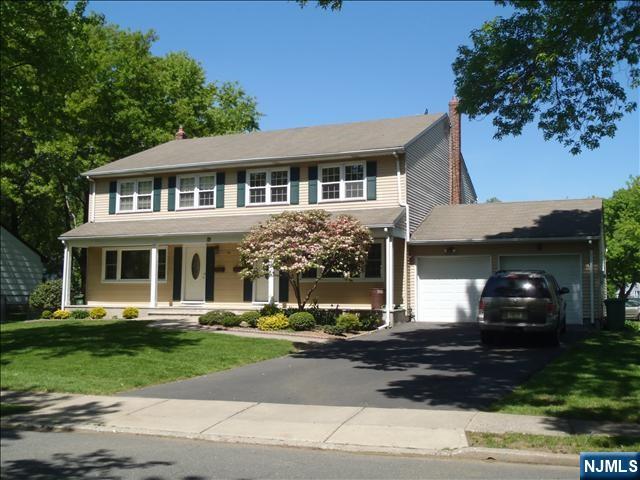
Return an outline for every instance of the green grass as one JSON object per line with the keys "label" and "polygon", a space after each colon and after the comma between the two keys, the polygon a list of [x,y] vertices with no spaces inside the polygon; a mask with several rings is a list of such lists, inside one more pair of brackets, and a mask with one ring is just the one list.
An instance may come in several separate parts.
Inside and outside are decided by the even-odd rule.
{"label": "green grass", "polygon": [[622,332],[602,331],[573,346],[544,369],[493,406],[493,410],[507,413],[556,416],[570,418],[623,422],[640,423],[640,333],[629,328]]}
{"label": "green grass", "polygon": [[2,389],[94,394],[107,394],[196,376],[284,355],[294,350],[291,342],[280,340],[249,338],[202,332],[186,332],[147,327],[147,322],[139,321],[64,320],[6,324],[1,326],[1,363],[0,384]]}
{"label": "green grass", "polygon": [[533,435],[516,433],[498,434],[471,432],[467,432],[467,436],[470,446],[544,451],[556,453],[567,453],[576,454],[589,451],[640,451],[640,437],[616,437],[600,435],[582,435],[560,436]]}
{"label": "green grass", "polygon": [[0,417],[6,416],[19,413],[23,413],[34,409],[34,406],[0,402]]}

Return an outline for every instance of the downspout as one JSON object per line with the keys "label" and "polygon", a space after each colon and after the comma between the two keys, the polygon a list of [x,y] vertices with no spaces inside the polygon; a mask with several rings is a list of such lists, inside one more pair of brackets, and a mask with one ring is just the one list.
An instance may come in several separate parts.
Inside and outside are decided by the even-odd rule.
{"label": "downspout", "polygon": [[410,235],[410,217],[409,206],[406,200],[406,161],[405,164],[405,168],[404,197],[403,195],[402,182],[400,168],[400,161],[399,156],[395,151],[393,154],[396,160],[396,174],[398,194],[398,205],[405,208],[405,236],[404,247],[403,270],[403,287],[404,289],[403,302],[405,306],[405,316],[408,308],[409,283],[408,254]]}
{"label": "downspout", "polygon": [[594,262],[593,241],[589,239],[589,258],[590,280],[590,323],[592,326],[595,324],[594,311]]}
{"label": "downspout", "polygon": [[93,223],[94,221],[95,223],[95,211],[96,185],[95,181],[91,177],[87,176],[87,178],[90,183],[90,203],[89,222]]}

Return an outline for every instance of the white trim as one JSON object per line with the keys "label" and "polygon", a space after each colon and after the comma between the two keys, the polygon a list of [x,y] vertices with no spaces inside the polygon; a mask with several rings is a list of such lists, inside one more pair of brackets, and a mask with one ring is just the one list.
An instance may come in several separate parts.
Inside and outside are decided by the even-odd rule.
{"label": "white trim", "polygon": [[[117,181],[116,202],[116,214],[122,214],[146,212],[153,212],[154,181],[153,177],[142,177],[140,178],[134,178],[120,179]],[[132,210],[120,210],[121,197],[120,190],[122,183],[134,183],[134,189],[132,195],[126,195],[125,197],[134,199],[133,200]],[[140,182],[151,182],[151,190],[149,194],[145,194],[142,196],[150,196],[150,207],[146,209],[138,209],[138,191]]]}
{"label": "white trim", "polygon": [[[178,210],[211,209],[216,208],[217,182],[217,172],[203,172],[205,173],[193,174],[184,174],[176,176],[175,198],[176,202],[175,207],[176,211]],[[213,204],[201,206],[200,204],[200,178],[213,176],[213,190],[204,190],[204,192],[213,192]],[[183,207],[180,206],[180,193],[193,193],[194,197],[194,202],[193,206]],[[185,178],[194,178],[194,190],[189,192],[181,192],[180,187],[180,181]]]}
{"label": "white trim", "polygon": [[[290,205],[290,193],[291,175],[290,166],[284,167],[262,168],[247,170],[245,184],[245,204],[247,207],[251,207],[273,205]],[[287,194],[287,200],[275,202],[271,201],[271,176],[272,172],[283,172],[287,171],[287,182],[286,186]],[[265,187],[250,187],[250,175],[253,173],[265,173]],[[250,194],[252,189],[265,188],[265,202],[250,202]],[[281,188],[286,185],[278,185],[274,188]]]}
{"label": "white trim", "polygon": [[[342,202],[357,201],[362,201],[367,199],[367,185],[366,162],[358,161],[354,162],[348,162],[325,164],[318,164],[318,203]],[[363,173],[363,179],[346,181],[345,178],[345,170],[347,166],[361,166]],[[361,197],[346,197],[346,183],[355,183],[357,182],[361,182],[363,187],[363,193]],[[335,184],[339,185],[339,198],[323,199],[323,184]],[[339,180],[330,182],[322,182],[322,169],[337,168],[339,169]]]}
{"label": "white trim", "polygon": [[[158,248],[156,244],[154,244],[151,249],[150,258],[150,271],[149,275],[150,279],[150,307],[154,309],[157,305],[158,267],[158,263],[159,257],[158,252]],[[165,256],[165,277],[167,276],[166,273],[166,253]]]}
{"label": "white trim", "polygon": [[[577,269],[579,276],[579,289],[578,312],[579,322],[582,323],[584,318],[583,305],[584,298],[583,297],[584,276],[583,267],[583,257],[581,253],[561,253],[515,253],[497,254],[498,266],[498,270],[501,270],[501,257],[519,257],[542,256],[570,256],[577,257],[578,262]],[[558,285],[562,288],[564,285]]]}
{"label": "white trim", "polygon": [[72,264],[71,251],[72,247],[68,243],[64,242],[63,265],[62,291],[61,306],[62,311],[71,304],[70,299],[70,289]]}
{"label": "white trim", "polygon": [[393,237],[389,234],[385,240],[386,261],[387,267],[385,274],[385,324],[390,327],[392,326],[392,311],[394,308],[394,272],[394,242]]}
{"label": "white trim", "polygon": [[[140,246],[129,246],[123,247],[119,246],[109,247],[102,247],[101,262],[101,284],[143,284],[150,283],[150,279],[121,279],[122,251],[150,251],[150,277],[152,269],[151,258],[151,253],[153,249],[153,245],[149,246],[142,245]],[[117,251],[116,279],[105,279],[106,269],[106,251]],[[158,283],[166,283],[168,275],[168,246],[159,246],[157,251],[164,250],[165,252],[165,279],[158,279]],[[158,266],[159,264],[159,254],[158,256]]]}

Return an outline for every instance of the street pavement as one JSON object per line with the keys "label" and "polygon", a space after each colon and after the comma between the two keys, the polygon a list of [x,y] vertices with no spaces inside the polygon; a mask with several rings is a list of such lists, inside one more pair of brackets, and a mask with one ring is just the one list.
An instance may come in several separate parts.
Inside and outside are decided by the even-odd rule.
{"label": "street pavement", "polygon": [[148,436],[143,437],[121,434],[24,432],[4,429],[2,435],[1,477],[15,480],[35,480],[93,478],[108,480],[132,479],[163,480],[248,479],[260,478],[271,479],[463,479],[574,479],[578,477],[578,467],[510,464],[484,461],[446,460],[420,457],[359,454],[278,447],[228,444]]}

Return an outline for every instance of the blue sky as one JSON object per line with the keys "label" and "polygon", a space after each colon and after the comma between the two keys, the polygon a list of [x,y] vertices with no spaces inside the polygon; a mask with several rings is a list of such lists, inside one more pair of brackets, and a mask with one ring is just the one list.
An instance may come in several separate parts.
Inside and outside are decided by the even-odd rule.
{"label": "blue sky", "polygon": [[[182,49],[202,63],[210,80],[236,80],[258,100],[260,111],[265,114],[260,123],[263,130],[393,117],[414,114],[444,112],[453,93],[453,77],[451,66],[458,45],[468,41],[469,32],[484,21],[508,11],[489,2],[348,2],[340,12],[328,12],[310,5],[304,9],[292,2],[92,2],[88,8],[105,14],[108,21],[133,30],[154,30],[160,37],[153,50],[158,55]],[[535,127],[527,128],[520,137],[494,141],[491,119],[463,120],[462,147],[480,201],[495,196],[504,201],[585,197],[593,195],[606,197],[624,185],[629,176],[640,174],[640,122],[637,110],[621,122],[615,139],[604,139],[600,149],[574,156],[555,142],[545,142]],[[630,94],[638,101],[638,90]]]}

